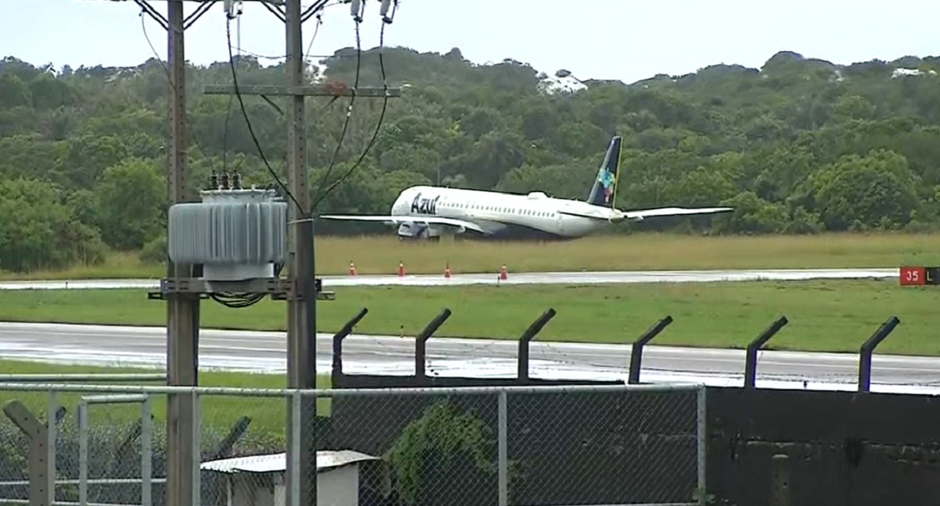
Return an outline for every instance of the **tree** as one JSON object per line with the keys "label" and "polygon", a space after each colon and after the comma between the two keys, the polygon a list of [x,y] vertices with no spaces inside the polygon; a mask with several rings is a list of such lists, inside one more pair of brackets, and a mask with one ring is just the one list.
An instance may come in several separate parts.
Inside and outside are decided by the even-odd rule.
{"label": "tree", "polygon": [[831,230],[886,228],[900,228],[908,223],[919,204],[914,190],[915,178],[909,170],[905,158],[893,152],[878,150],[865,157],[851,155],[843,157],[836,163],[829,166],[814,176],[815,200],[822,222]]}
{"label": "tree", "polygon": [[130,158],[105,170],[98,184],[98,217],[103,239],[109,245],[118,249],[138,249],[161,232],[165,218],[166,186],[154,163],[145,159]]}
{"label": "tree", "polygon": [[[482,66],[465,60],[458,47],[442,54],[387,47],[383,51],[387,83],[404,89],[402,98],[388,102],[380,128],[381,101],[356,101],[346,131],[347,98],[326,98],[309,109],[307,150],[313,191],[328,174],[327,187],[355,166],[355,170],[320,203],[317,213],[361,212],[386,213],[400,190],[411,184],[441,184],[471,188],[585,198],[612,134],[624,137],[616,204],[624,208],[732,203],[739,212],[712,221],[721,233],[798,233],[865,228],[940,227],[940,84],[936,58],[910,58],[839,65],[788,51],[777,52],[759,69],[721,63],[683,76],[657,75],[631,84],[578,77],[579,87],[564,90],[558,79],[572,79],[569,71],[541,72],[512,58]],[[156,258],[164,228],[166,146],[165,69],[155,58],[128,68],[88,67],[55,69],[6,56],[0,63],[0,175],[13,193],[51,188],[88,245],[99,235],[114,249],[139,249],[148,244]],[[235,99],[190,92],[188,105],[189,194],[196,197],[214,171],[238,171],[244,184],[270,185],[273,171],[286,182],[286,120],[277,101],[243,97],[254,138]],[[321,61],[310,76],[352,84],[358,60],[355,48],[343,48]],[[236,61],[240,84],[282,84],[284,65],[262,66],[256,58],[245,56]],[[186,68],[191,87],[232,81],[228,61]],[[382,86],[377,50],[363,51],[359,69],[361,86]],[[675,220],[642,223],[638,227],[705,232],[710,220]],[[359,233],[377,226],[318,223],[319,233]],[[42,264],[76,257],[71,246],[57,243],[64,253],[37,257]],[[11,249],[4,260],[29,269],[17,256]],[[3,204],[33,199],[27,193],[13,195]]]}

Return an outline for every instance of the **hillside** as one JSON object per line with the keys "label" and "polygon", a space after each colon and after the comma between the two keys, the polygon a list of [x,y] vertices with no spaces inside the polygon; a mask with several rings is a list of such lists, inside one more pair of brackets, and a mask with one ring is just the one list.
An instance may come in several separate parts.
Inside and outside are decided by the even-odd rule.
{"label": "hillside", "polygon": [[[670,205],[734,205],[739,211],[729,216],[642,224],[643,230],[654,227],[705,228],[712,233],[810,233],[824,230],[927,229],[940,222],[940,61],[936,57],[864,62],[844,66],[784,51],[772,56],[760,69],[718,64],[684,76],[659,75],[636,83],[560,80],[511,59],[492,65],[472,65],[456,48],[445,54],[386,48],[383,61],[390,85],[405,86],[403,97],[391,101],[374,145],[357,170],[322,202],[317,211],[384,213],[401,188],[422,182],[523,193],[536,188],[556,196],[584,198],[611,135],[617,133],[626,139],[618,206],[631,208]],[[166,68],[156,59],[131,68],[49,68],[6,57],[0,65],[0,208],[7,218],[0,222],[0,269],[19,270],[95,261],[106,248],[137,250],[160,237],[165,204]],[[232,83],[228,61],[187,69],[192,191],[206,183],[210,169],[238,170],[246,183],[271,183],[235,99],[201,94],[203,85]],[[347,99],[307,101],[311,192],[317,196],[342,131]],[[283,113],[259,97],[245,97],[246,109],[267,161],[283,175],[287,131]],[[372,137],[383,101],[359,99],[328,182],[333,182],[355,164]],[[357,63],[356,50],[345,47],[310,70],[310,80],[354,82]],[[284,84],[282,66],[262,67],[255,58],[242,57],[237,63],[239,84]],[[359,85],[380,86],[382,81],[376,49],[362,54]],[[323,223],[321,233],[340,233],[339,224]],[[283,111],[283,100],[271,99]]]}

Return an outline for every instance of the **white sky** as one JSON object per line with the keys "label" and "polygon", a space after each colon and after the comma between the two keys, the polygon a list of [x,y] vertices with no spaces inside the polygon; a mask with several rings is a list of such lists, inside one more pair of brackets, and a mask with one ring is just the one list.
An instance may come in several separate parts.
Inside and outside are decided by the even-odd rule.
{"label": "white sky", "polygon": [[[936,0],[795,0],[781,1],[759,0],[499,0],[402,0],[394,23],[386,29],[386,45],[400,45],[423,51],[445,52],[458,46],[466,59],[480,63],[512,57],[550,74],[565,67],[581,79],[619,79],[629,83],[661,73],[684,74],[712,64],[724,63],[758,67],[780,49],[844,64],[875,59],[891,60],[906,55],[924,56],[940,54],[940,37],[932,28],[933,20],[940,19],[940,3]],[[130,1],[88,0],[0,0],[0,56],[15,56],[34,64],[123,66],[140,64],[153,54],[143,35],[137,5]],[[246,2],[241,27],[241,46],[251,52],[274,56],[284,54],[284,25],[261,5]],[[186,32],[187,59],[198,64],[227,60],[224,16],[221,1]],[[328,8],[311,54],[330,54],[338,48],[356,46],[348,4]],[[366,19],[361,28],[363,50],[379,45],[378,1],[367,0]],[[166,34],[158,24],[147,18],[146,29],[162,59],[166,56]],[[313,18],[304,25],[305,42],[312,36],[316,23]],[[161,13],[166,13],[166,1],[154,0],[150,3]],[[187,14],[196,9],[196,2],[187,2]]]}

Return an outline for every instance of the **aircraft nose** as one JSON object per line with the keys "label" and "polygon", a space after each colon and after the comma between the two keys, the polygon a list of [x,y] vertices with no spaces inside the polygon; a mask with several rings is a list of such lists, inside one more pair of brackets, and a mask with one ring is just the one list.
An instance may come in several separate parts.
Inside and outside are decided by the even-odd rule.
{"label": "aircraft nose", "polygon": [[402,214],[406,210],[407,196],[405,192],[402,192],[399,196],[395,201],[393,205],[393,211],[397,214]]}

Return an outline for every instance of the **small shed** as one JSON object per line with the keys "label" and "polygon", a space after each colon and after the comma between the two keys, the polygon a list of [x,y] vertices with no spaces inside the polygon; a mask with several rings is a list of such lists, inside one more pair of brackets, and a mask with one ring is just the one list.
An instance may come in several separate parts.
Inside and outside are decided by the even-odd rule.
{"label": "small shed", "polygon": [[[258,455],[224,459],[201,463],[201,470],[229,475],[226,481],[227,500],[222,503],[228,506],[286,506],[286,452],[276,454]],[[381,458],[349,450],[340,451],[317,451],[317,506],[358,506],[360,494],[360,465],[379,460]]]}

